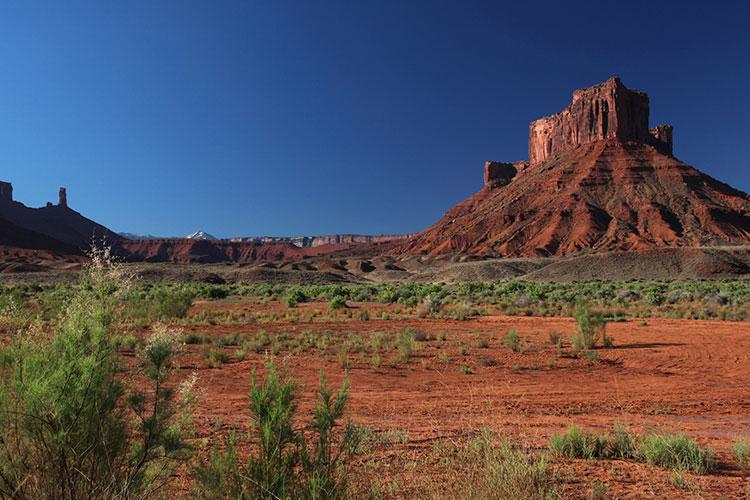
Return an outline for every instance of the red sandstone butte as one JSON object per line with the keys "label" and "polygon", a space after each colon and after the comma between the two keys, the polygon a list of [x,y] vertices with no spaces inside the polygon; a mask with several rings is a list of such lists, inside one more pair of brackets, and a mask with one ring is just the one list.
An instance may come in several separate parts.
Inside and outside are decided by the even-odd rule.
{"label": "red sandstone butte", "polygon": [[750,244],[750,199],[746,194],[704,174],[672,156],[672,126],[664,125],[649,129],[649,99],[645,93],[626,88],[618,78],[611,78],[604,83],[575,91],[570,105],[560,113],[534,121],[529,127],[529,162],[486,162],[483,189],[451,209],[438,222],[395,248],[395,254],[427,254],[460,253],[523,257],[566,255],[582,251],[624,251],[650,248]]}

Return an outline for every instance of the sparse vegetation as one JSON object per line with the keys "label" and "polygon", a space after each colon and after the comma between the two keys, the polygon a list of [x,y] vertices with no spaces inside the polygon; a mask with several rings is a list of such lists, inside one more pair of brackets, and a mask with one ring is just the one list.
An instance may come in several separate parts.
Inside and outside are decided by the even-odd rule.
{"label": "sparse vegetation", "polygon": [[455,498],[478,499],[492,498],[505,500],[524,499],[541,500],[558,498],[557,491],[553,483],[548,463],[544,458],[533,458],[521,451],[514,448],[506,441],[496,444],[490,431],[484,430],[481,436],[463,446],[453,444],[433,446],[433,455],[451,467],[453,479],[447,486],[447,490],[437,495],[438,498]]}
{"label": "sparse vegetation", "polygon": [[[97,444],[79,464],[72,459],[81,449],[65,450],[66,459],[87,474],[109,474],[111,486],[133,467],[131,453],[142,441],[154,397],[164,398],[169,411],[155,418],[164,424],[163,436],[150,444],[146,463],[126,487],[129,496],[161,495],[166,476],[151,476],[154,467],[172,473],[192,455],[184,439],[190,435],[189,400],[167,376],[172,368],[162,371],[159,391],[149,376],[144,352],[150,345],[148,330],[171,331],[170,368],[179,353],[212,381],[256,365],[260,358],[277,356],[305,364],[310,358],[326,367],[364,373],[391,388],[393,376],[406,386],[413,377],[436,395],[452,380],[473,388],[472,378],[507,380],[509,385],[526,384],[531,377],[564,376],[568,369],[591,374],[615,367],[633,349],[648,345],[649,340],[637,340],[621,351],[606,353],[595,349],[612,344],[606,333],[607,322],[628,321],[630,326],[608,325],[615,331],[629,330],[641,338],[660,331],[661,321],[648,331],[638,328],[642,317],[661,316],[741,319],[748,316],[750,285],[734,282],[685,282],[650,288],[653,282],[551,284],[516,282],[462,284],[296,285],[233,284],[229,285],[127,283],[95,292],[90,281],[78,286],[0,286],[0,372],[4,378],[0,412],[9,404],[12,412],[31,401],[30,392],[13,404],[21,359],[35,359],[24,367],[24,380],[43,387],[44,404],[32,414],[49,411],[52,380],[62,380],[62,360],[45,367],[54,375],[43,384],[34,375],[37,346],[48,354],[82,295],[99,293],[105,307],[90,308],[81,333],[64,338],[86,343],[84,347],[55,346],[72,371],[90,379],[102,369],[84,365],[99,355],[110,374],[100,379],[117,397],[98,387],[99,407],[80,402],[83,396],[74,383],[69,396],[88,413],[80,425],[99,426],[95,431],[116,457],[102,459]],[[478,453],[462,434],[438,440],[444,448],[427,460],[407,452],[399,463],[405,472],[382,472],[381,451],[404,443],[388,436],[389,431],[373,431],[379,453],[341,462],[322,473],[316,426],[296,415],[293,440],[285,442],[283,454],[295,462],[295,467],[262,469],[286,472],[288,494],[311,497],[313,477],[334,477],[334,497],[362,498],[356,493],[442,497],[494,498],[548,498],[555,479],[566,483],[563,492],[582,497],[603,496],[629,465],[619,460],[645,462],[672,469],[661,476],[661,486],[701,494],[699,483],[690,477],[716,468],[712,453],[681,434],[633,434],[619,425],[604,434],[574,427],[550,439],[548,452],[530,454],[503,441],[481,438],[490,451]],[[258,427],[253,436],[227,435],[211,442],[211,449],[200,452],[202,472],[187,472],[190,480],[205,474],[195,485],[196,495],[254,497],[246,457],[261,461]],[[18,448],[14,459],[0,457],[0,467],[9,467],[11,478],[33,497],[49,495],[63,462],[47,458],[38,478],[26,470]],[[492,332],[494,318],[459,325],[449,320],[493,314],[576,315],[578,342],[560,321],[551,322],[560,332],[545,333],[545,323],[519,319],[519,330]],[[545,462],[549,452],[567,457],[614,460],[611,476],[565,478],[565,460],[554,461],[554,478]],[[655,407],[653,399],[618,410],[649,426],[654,415],[681,414],[686,406],[669,398]],[[23,449],[35,467],[44,454],[28,431],[3,416],[0,449],[4,436],[22,435]],[[557,415],[596,415],[597,402],[572,401],[567,408],[550,408]],[[731,449],[737,466],[750,469],[750,443],[739,439]],[[494,411],[498,404],[493,395],[477,397],[475,411]],[[327,439],[338,451],[347,428],[337,422]],[[535,415],[524,401],[507,403],[514,415]],[[519,486],[515,474],[538,481],[531,494]],[[101,484],[76,485],[76,495],[104,491]],[[420,478],[437,470],[440,479],[422,484]],[[237,428],[237,423],[229,418],[215,429]],[[109,428],[123,433],[122,438],[102,436]],[[395,321],[364,323],[371,316]],[[333,411],[337,395],[330,393],[329,410]],[[302,440],[307,441],[307,456],[303,465]],[[589,462],[585,468],[601,469],[601,463]],[[426,434],[414,431],[420,446]],[[99,334],[107,345],[91,340]],[[289,382],[286,371],[277,380]],[[582,349],[586,341],[593,342],[591,349]],[[528,443],[509,435],[513,443]],[[389,457],[405,450],[388,450]],[[501,350],[504,346],[524,356]],[[529,471],[545,469],[536,476]]]}
{"label": "sparse vegetation", "polygon": [[237,457],[237,438],[233,435],[226,440],[222,449],[216,446],[210,458],[200,461],[195,471],[196,481],[195,495],[200,498],[345,498],[350,459],[357,451],[361,436],[354,426],[347,423],[339,439],[333,433],[343,416],[347,399],[348,386],[347,381],[335,395],[322,376],[313,417],[309,424],[310,434],[293,426],[293,420],[297,412],[298,388],[286,375],[279,374],[274,364],[268,363],[266,381],[258,383],[254,373],[251,391],[251,403],[254,431],[259,443],[258,452],[241,465]]}
{"label": "sparse vegetation", "polygon": [[611,346],[612,340],[606,336],[606,320],[601,313],[592,313],[585,304],[580,304],[576,307],[574,316],[576,321],[577,326],[576,331],[571,343],[576,350],[588,351],[592,349],[597,345],[599,339],[603,345],[607,347]]}
{"label": "sparse vegetation", "polygon": [[744,439],[739,439],[734,441],[732,449],[737,465],[743,468],[750,468],[750,440]]}
{"label": "sparse vegetation", "polygon": [[559,455],[574,458],[593,459],[607,457],[607,443],[606,439],[592,432],[585,431],[576,426],[570,426],[564,434],[553,435],[550,439],[550,450]]}
{"label": "sparse vegetation", "polygon": [[663,467],[700,474],[708,472],[716,468],[712,452],[703,448],[694,440],[682,434],[673,434],[653,433],[637,437],[628,432],[617,423],[613,433],[608,436],[582,430],[576,426],[570,426],[565,433],[552,436],[550,440],[550,450],[559,455],[574,458],[594,459],[601,458],[633,459]]}
{"label": "sparse vegetation", "polygon": [[702,474],[715,469],[715,464],[712,452],[703,448],[693,439],[681,434],[661,434],[655,433],[639,438],[638,453],[646,463],[678,470]]}
{"label": "sparse vegetation", "polygon": [[515,352],[519,352],[521,347],[520,338],[516,330],[510,330],[506,336],[505,343],[508,348]]}

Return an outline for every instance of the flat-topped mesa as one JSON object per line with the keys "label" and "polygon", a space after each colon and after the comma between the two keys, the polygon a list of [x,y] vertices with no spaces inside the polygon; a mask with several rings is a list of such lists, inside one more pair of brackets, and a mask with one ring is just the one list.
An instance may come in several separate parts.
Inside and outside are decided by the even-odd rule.
{"label": "flat-topped mesa", "polygon": [[537,120],[530,124],[529,141],[529,164],[536,165],[558,154],[587,143],[614,138],[624,141],[633,141],[649,144],[657,148],[660,152],[671,155],[672,151],[672,127],[668,125],[661,125],[649,131],[649,99],[646,93],[626,88],[618,77],[612,77],[605,82],[594,86],[574,91],[572,103],[560,113]]}

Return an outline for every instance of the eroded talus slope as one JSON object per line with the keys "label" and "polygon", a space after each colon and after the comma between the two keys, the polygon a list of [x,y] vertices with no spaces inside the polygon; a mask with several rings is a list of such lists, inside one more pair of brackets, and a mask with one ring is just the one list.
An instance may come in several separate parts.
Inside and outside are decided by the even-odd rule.
{"label": "eroded talus slope", "polygon": [[447,212],[440,221],[397,247],[395,253],[418,254],[462,253],[510,256],[534,256],[567,255],[583,250],[592,251],[633,250],[672,246],[702,246],[750,243],[750,197],[645,143],[621,141],[615,138],[583,145],[519,172],[507,185],[496,187],[488,186]]}

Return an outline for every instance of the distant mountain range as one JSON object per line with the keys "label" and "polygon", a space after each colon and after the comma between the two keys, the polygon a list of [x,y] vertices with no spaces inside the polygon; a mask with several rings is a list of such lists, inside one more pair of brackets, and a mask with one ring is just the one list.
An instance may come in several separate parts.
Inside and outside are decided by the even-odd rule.
{"label": "distant mountain range", "polygon": [[395,235],[378,235],[344,234],[301,236],[250,236],[226,238],[227,239],[218,238],[204,231],[200,230],[184,237],[167,237],[124,232],[118,233],[121,237],[131,240],[149,240],[186,239],[201,241],[222,241],[230,243],[244,243],[267,244],[283,243],[302,248],[311,248],[326,245],[357,244],[362,243],[377,243],[405,239],[413,234]]}

